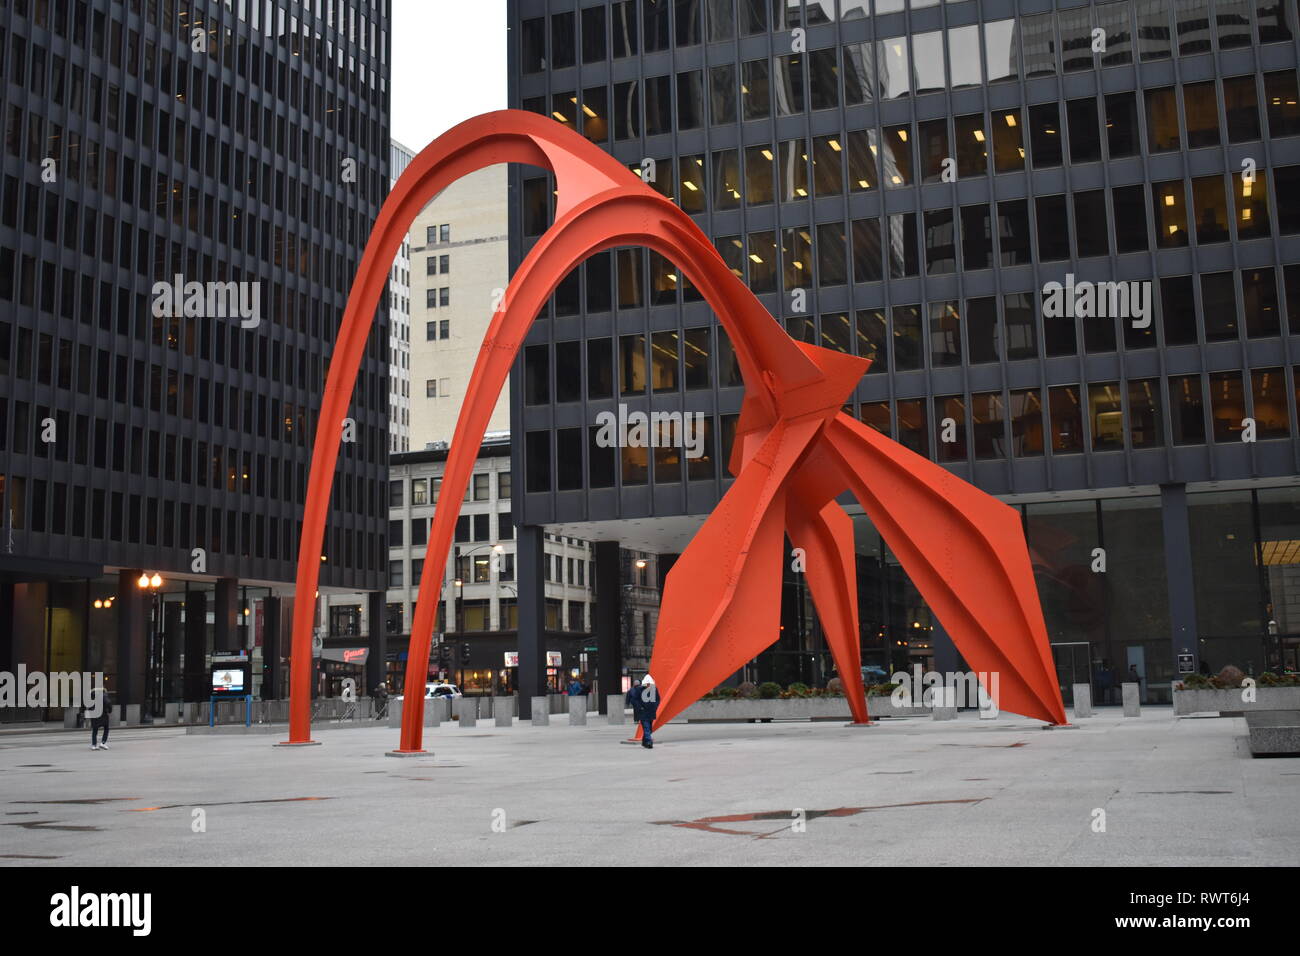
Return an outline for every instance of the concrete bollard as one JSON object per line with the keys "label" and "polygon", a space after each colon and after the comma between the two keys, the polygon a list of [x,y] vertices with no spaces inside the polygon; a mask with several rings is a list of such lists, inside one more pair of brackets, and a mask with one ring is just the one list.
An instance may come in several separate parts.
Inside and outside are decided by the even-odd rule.
{"label": "concrete bollard", "polygon": [[469,698],[463,697],[459,699],[457,707],[459,726],[463,728],[472,728],[476,726],[477,718],[477,698]]}
{"label": "concrete bollard", "polygon": [[181,704],[174,702],[167,702],[165,706],[164,722],[169,725],[180,723],[180,714]]}
{"label": "concrete bollard", "polygon": [[956,693],[956,687],[941,687],[935,686],[932,691],[932,720],[937,721],[957,720]]}
{"label": "concrete bollard", "polygon": [[549,725],[550,704],[548,696],[535,696],[530,699],[531,721],[533,727]]}
{"label": "concrete bollard", "polygon": [[979,719],[985,720],[990,719],[996,719],[999,715],[999,710],[995,702],[982,685],[978,692],[978,703],[979,707],[978,712]]}
{"label": "concrete bollard", "polygon": [[1077,683],[1073,685],[1074,715],[1075,719],[1093,717],[1091,690],[1090,685],[1085,683]]}
{"label": "concrete bollard", "polygon": [[493,714],[496,727],[511,727],[513,722],[512,713],[513,698],[509,697],[495,697],[493,700]]}
{"label": "concrete bollard", "polygon": [[569,705],[569,726],[585,726],[587,722],[587,712],[588,700],[586,695],[577,695],[568,697]]}
{"label": "concrete bollard", "polygon": [[141,721],[141,704],[127,704],[125,708],[125,718],[124,723],[128,725],[139,725]]}
{"label": "concrete bollard", "polygon": [[625,713],[626,699],[624,695],[620,694],[607,694],[607,707],[608,723],[612,725],[616,724],[620,725],[625,723]]}
{"label": "concrete bollard", "polygon": [[1140,717],[1140,685],[1135,682],[1126,682],[1121,685],[1122,691],[1123,717]]}
{"label": "concrete bollard", "polygon": [[63,727],[66,729],[75,729],[77,725],[76,722],[78,711],[77,707],[65,707],[63,714]]}
{"label": "concrete bollard", "polygon": [[395,698],[390,700],[389,705],[387,719],[387,726],[390,728],[399,728],[401,725],[404,702],[404,697],[401,701]]}
{"label": "concrete bollard", "polygon": [[439,727],[442,721],[443,717],[444,700],[436,699],[424,699],[424,716],[423,721],[425,727]]}

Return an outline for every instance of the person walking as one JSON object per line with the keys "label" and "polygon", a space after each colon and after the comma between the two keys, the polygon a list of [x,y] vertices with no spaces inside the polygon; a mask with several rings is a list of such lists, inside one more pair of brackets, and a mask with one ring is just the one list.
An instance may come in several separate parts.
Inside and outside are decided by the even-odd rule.
{"label": "person walking", "polygon": [[632,710],[635,718],[638,706],[636,700],[639,697],[642,686],[640,678],[635,678],[630,688],[625,696],[625,707]]}
{"label": "person walking", "polygon": [[378,720],[386,717],[388,708],[389,694],[387,684],[381,682],[375,689],[373,693],[375,708],[375,714],[374,719]]}
{"label": "person walking", "polygon": [[[92,738],[91,750],[109,749],[108,740],[110,728],[110,717],[112,702],[106,688],[100,687],[92,691],[92,709],[98,704],[98,714],[90,718]],[[103,743],[99,742],[98,738],[101,727],[103,731]]]}
{"label": "person walking", "polygon": [[641,726],[643,731],[642,746],[647,749],[653,749],[652,728],[657,715],[659,700],[657,687],[651,675],[647,674],[643,679],[641,689],[637,699],[640,705],[639,710],[634,706],[634,714]]}

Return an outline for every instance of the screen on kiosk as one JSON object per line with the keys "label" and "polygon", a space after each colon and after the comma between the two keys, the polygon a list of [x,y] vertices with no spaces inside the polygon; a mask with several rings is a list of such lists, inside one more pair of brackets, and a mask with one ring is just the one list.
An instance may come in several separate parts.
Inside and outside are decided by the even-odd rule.
{"label": "screen on kiosk", "polygon": [[213,671],[213,692],[235,693],[245,691],[245,670],[241,667],[229,667]]}

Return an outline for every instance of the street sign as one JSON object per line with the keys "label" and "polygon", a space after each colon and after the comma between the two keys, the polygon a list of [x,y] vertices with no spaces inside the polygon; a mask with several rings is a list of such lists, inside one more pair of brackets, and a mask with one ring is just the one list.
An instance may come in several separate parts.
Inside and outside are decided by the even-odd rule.
{"label": "street sign", "polygon": [[1194,672],[1194,656],[1191,654],[1177,654],[1178,672],[1181,674],[1189,674]]}

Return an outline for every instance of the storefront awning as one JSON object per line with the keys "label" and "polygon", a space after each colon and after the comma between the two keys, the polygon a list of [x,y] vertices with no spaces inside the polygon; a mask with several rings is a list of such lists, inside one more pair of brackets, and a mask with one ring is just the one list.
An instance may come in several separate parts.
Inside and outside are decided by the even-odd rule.
{"label": "storefront awning", "polygon": [[320,659],[358,665],[365,665],[369,649],[364,647],[357,648],[323,648],[320,653]]}

